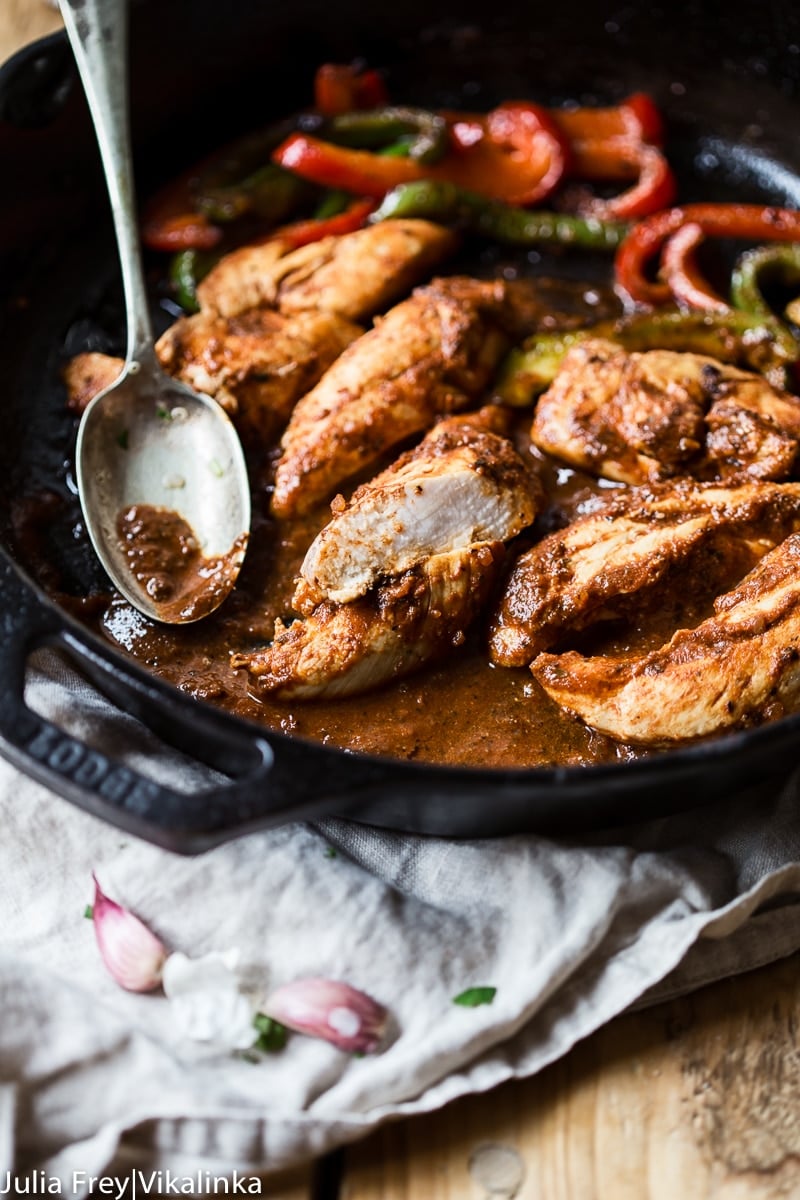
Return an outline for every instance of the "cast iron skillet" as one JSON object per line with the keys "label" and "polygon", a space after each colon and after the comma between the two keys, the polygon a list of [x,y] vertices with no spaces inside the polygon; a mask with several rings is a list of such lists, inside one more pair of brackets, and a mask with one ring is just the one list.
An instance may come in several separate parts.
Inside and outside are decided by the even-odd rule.
{"label": "cast iron skillet", "polygon": [[[46,485],[69,495],[64,465],[74,432],[57,375],[65,350],[119,348],[98,343],[91,315],[116,302],[116,263],[88,120],[63,37],[54,36],[23,50],[0,71],[0,280],[4,295],[0,348],[3,388],[0,545],[0,752],[77,806],[181,853],[198,851],[244,832],[315,813],[335,813],[394,829],[454,836],[488,836],[533,829],[572,831],[664,814],[728,795],[777,786],[797,763],[800,716],[630,764],[584,768],[480,771],[365,758],[279,735],[190,698],[141,669],[52,604],[15,559],[11,510],[15,500]],[[145,0],[133,9],[133,103],[139,179],[144,190],[232,136],[307,103],[316,64],[362,57],[386,70],[395,97],[448,107],[487,108],[504,98],[611,103],[637,88],[651,92],[669,114],[671,157],[680,168],[683,198],[763,200],[796,207],[800,198],[800,147],[797,130],[800,83],[800,20],[794,3],[706,2],[659,7],[575,2],[541,6],[439,0],[434,14],[425,0],[380,8],[355,0],[265,5],[246,0]],[[23,689],[27,657],[41,645],[56,646],[117,705],[144,721],[166,741],[224,772],[228,781],[201,794],[187,795],[135,774],[58,729],[26,706]],[[79,594],[96,576],[97,567],[85,549],[56,534],[49,549]],[[556,268],[585,275],[586,267],[563,259]]]}

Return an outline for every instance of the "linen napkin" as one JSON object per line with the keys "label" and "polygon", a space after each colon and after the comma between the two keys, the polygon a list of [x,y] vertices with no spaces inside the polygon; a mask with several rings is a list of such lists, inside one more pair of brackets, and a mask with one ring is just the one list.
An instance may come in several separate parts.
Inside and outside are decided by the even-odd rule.
{"label": "linen napkin", "polygon": [[[0,762],[0,912],[0,1174],[58,1182],[65,1194],[84,1195],[86,1180],[121,1161],[142,1169],[219,1174],[283,1168],[360,1137],[388,1118],[432,1110],[461,1095],[535,1073],[623,1010],[789,954],[800,946],[800,771],[773,797],[753,793],[732,805],[724,796],[700,811],[604,834],[555,840],[532,836],[463,842],[395,835],[336,819],[253,834],[188,860],[106,827]],[[112,981],[100,960],[91,923],[83,918],[94,870],[107,894],[137,913],[171,948],[196,957],[212,951],[239,951],[241,988],[256,999],[280,983],[312,975],[344,980],[386,1004],[393,1017],[383,1052],[357,1059],[315,1039],[293,1035],[284,1050],[253,1063],[217,1045],[188,1040],[165,996],[127,994]],[[207,771],[166,748],[131,718],[112,709],[57,657],[41,655],[26,694],[30,705],[132,765],[162,778],[178,774],[189,789],[207,782]],[[476,986],[497,988],[493,1003],[469,1009],[453,1003],[455,995]]]}

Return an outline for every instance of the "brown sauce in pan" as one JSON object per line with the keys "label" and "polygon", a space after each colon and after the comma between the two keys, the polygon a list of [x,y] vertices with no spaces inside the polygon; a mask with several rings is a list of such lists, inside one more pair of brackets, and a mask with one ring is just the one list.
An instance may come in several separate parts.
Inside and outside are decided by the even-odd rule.
{"label": "brown sauce in pan", "polygon": [[134,505],[119,513],[116,524],[118,538],[131,573],[157,608],[160,618],[166,621],[197,621],[212,613],[230,589],[231,578],[235,578],[247,541],[247,535],[240,535],[227,555],[207,557],[203,554],[193,531],[183,517],[176,511],[147,505]]}

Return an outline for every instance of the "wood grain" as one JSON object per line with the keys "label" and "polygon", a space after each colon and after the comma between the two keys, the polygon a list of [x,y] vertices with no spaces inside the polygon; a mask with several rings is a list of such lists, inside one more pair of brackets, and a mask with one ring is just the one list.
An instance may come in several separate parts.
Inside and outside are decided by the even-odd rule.
{"label": "wood grain", "polygon": [[388,1126],[348,1152],[340,1200],[651,1200],[776,1200],[800,1196],[800,1047],[797,1040],[800,1005],[800,959],[796,957],[751,974],[717,984],[686,998],[618,1019],[533,1080],[503,1086],[488,1095],[456,1102],[439,1114]]}
{"label": "wood grain", "polygon": [[22,46],[29,42],[53,32],[62,26],[60,15],[46,0],[0,0],[0,63],[4,62],[10,55]]}

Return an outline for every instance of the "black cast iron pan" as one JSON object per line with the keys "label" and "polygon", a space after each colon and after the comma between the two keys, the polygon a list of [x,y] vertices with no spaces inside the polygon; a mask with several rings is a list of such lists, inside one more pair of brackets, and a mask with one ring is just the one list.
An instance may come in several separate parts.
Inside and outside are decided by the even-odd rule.
{"label": "black cast iron pan", "polygon": [[[197,851],[253,829],[326,811],[393,829],[453,836],[490,836],[526,830],[572,831],[659,815],[750,790],[764,796],[796,768],[800,716],[630,764],[585,768],[480,771],[369,759],[273,733],[190,698],[141,669],[52,604],[16,559],[11,510],[17,498],[44,485],[68,492],[64,466],[74,432],[58,377],[64,350],[117,348],[93,342],[91,315],[114,291],[117,266],[89,122],[63,37],[54,36],[22,51],[0,71],[0,282],[3,296],[0,363],[3,391],[0,453],[0,752],[76,805],[155,842],[182,852]],[[361,57],[387,71],[393,95],[444,107],[486,108],[505,98],[610,103],[638,88],[652,93],[669,114],[671,156],[680,169],[682,198],[761,200],[796,207],[800,198],[800,17],[793,2],[668,4],[661,7],[571,1],[556,6],[448,0],[433,10],[422,0],[376,9],[360,0],[297,0],[281,7],[240,0],[146,0],[132,6],[133,111],[138,175],[142,191],[169,177],[215,145],[307,102],[316,64]],[[29,709],[23,695],[26,662],[33,648],[55,645],[115,703],[153,728],[164,740],[225,773],[227,783],[189,796],[140,776],[71,737]],[[90,586],[97,568],[84,547],[65,544],[51,548],[78,591]]]}

